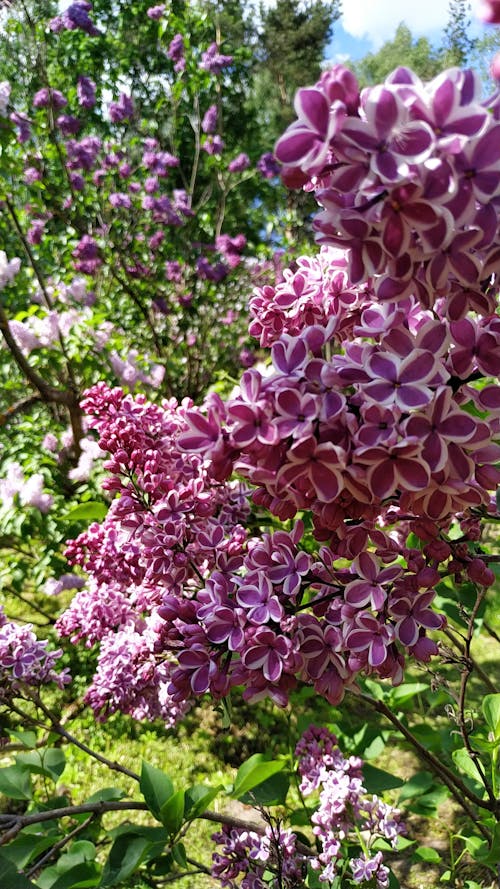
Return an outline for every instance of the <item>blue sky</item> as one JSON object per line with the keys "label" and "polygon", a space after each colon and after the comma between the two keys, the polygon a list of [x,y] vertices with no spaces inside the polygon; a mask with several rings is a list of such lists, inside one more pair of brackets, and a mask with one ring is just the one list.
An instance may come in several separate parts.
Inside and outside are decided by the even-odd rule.
{"label": "blue sky", "polygon": [[[392,0],[344,0],[342,19],[336,24],[333,40],[326,53],[328,60],[341,61],[347,57],[354,59],[360,58],[368,52],[376,51],[388,39],[392,38],[399,23],[404,20],[414,36],[427,36],[431,42],[437,42],[448,20],[449,0]],[[484,29],[476,16],[481,0],[472,0],[472,17],[474,33],[480,34]]]}

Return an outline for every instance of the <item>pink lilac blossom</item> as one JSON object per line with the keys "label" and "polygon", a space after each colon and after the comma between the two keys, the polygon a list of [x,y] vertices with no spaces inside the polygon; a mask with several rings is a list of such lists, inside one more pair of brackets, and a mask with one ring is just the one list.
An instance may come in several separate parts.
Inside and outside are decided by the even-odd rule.
{"label": "pink lilac blossom", "polygon": [[[496,228],[490,217],[500,197],[499,101],[483,107],[474,75],[453,69],[425,86],[407,69],[397,69],[382,86],[359,94],[354,75],[337,65],[312,88],[301,91],[295,103],[299,119],[278,142],[277,155],[294,178],[316,188],[330,221],[319,223],[324,244],[317,256],[299,258],[274,284],[258,288],[251,302],[251,334],[272,353],[270,365],[248,369],[226,402],[211,393],[200,408],[189,402],[152,405],[100,384],[88,392],[84,404],[100,437],[99,448],[109,452],[107,490],[118,493],[102,526],[93,526],[68,548],[70,559],[88,572],[101,596],[109,585],[128,595],[138,621],[155,617],[157,663],[169,652],[168,695],[180,705],[207,693],[218,700],[238,685],[249,702],[267,697],[284,707],[296,685],[307,684],[334,706],[363,674],[402,683],[407,659],[427,662],[438,650],[434,635],[445,626],[445,617],[435,609],[436,588],[443,576],[488,585],[494,577],[479,549],[480,521],[492,512],[492,496],[500,480],[500,402],[496,384],[500,371],[500,324],[495,312]],[[242,236],[220,235],[213,247],[225,261],[198,256],[197,277],[217,283],[239,260],[245,245]],[[312,529],[305,540],[302,521],[250,540],[242,527],[252,500],[260,514],[273,513],[275,524],[305,513]],[[154,215],[173,213],[172,205],[145,194],[144,205]],[[145,166],[156,163],[158,144],[144,141]],[[182,284],[182,269],[171,260],[165,271],[174,284]],[[230,509],[233,473],[239,478],[237,507]],[[97,245],[83,244],[80,252],[98,256]],[[451,246],[450,233],[457,227],[458,249]],[[465,541],[456,539],[456,525],[464,529]],[[358,860],[357,873],[373,866]],[[382,886],[385,871],[377,866],[377,878]],[[411,533],[423,543],[414,547]]]}

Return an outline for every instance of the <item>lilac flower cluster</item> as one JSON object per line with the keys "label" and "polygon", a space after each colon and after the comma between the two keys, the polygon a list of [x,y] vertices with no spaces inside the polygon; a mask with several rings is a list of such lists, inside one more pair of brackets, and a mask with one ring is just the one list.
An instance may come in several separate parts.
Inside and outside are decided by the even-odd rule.
{"label": "lilac flower cluster", "polygon": [[134,106],[132,98],[125,93],[121,93],[117,101],[110,103],[108,109],[110,120],[114,123],[121,123],[130,120],[134,113]]}
{"label": "lilac flower cluster", "polygon": [[[296,889],[305,886],[308,865],[318,872],[320,881],[330,884],[342,873],[342,885],[357,885],[385,889],[389,886],[389,870],[383,863],[382,852],[371,853],[371,849],[377,839],[384,838],[396,849],[398,837],[406,832],[399,811],[373,795],[368,795],[363,784],[362,760],[357,757],[345,758],[339,749],[336,737],[327,730],[312,726],[302,736],[295,751],[301,783],[300,788],[305,798],[319,791],[319,804],[312,817],[313,833],[321,851],[316,854],[302,844],[298,849],[297,836],[292,832],[270,822],[263,831],[225,827],[211,837],[222,849],[212,854],[211,874],[227,889],[274,889],[279,886]],[[359,850],[359,857],[351,857],[354,850]]]}
{"label": "lilac flower cluster", "polygon": [[396,849],[398,837],[406,832],[398,810],[380,800],[377,796],[368,794],[363,784],[362,760],[358,757],[345,758],[339,749],[336,737],[327,730],[312,726],[303,735],[296,748],[295,754],[298,759],[298,770],[302,779],[300,788],[305,798],[319,790],[319,805],[312,817],[313,833],[320,843],[321,851],[312,861],[313,868],[321,872],[319,876],[321,881],[332,882],[338,871],[338,865],[345,859],[347,842],[364,836],[362,855],[349,861],[354,883],[367,883],[380,889],[386,889],[389,885],[389,869],[382,864],[382,854],[378,852],[372,856],[369,851],[375,840],[381,837],[389,841]]}
{"label": "lilac flower cluster", "polygon": [[67,669],[57,672],[54,668],[57,661],[62,655],[62,650],[48,651],[47,646],[47,640],[38,640],[32,630],[31,625],[20,626],[7,619],[0,604],[0,698],[20,693],[23,684],[36,687],[46,683],[54,682],[61,688],[70,681]]}
{"label": "lilac flower cluster", "polygon": [[492,312],[491,299],[485,298],[482,284],[498,271],[497,218],[500,201],[500,155],[498,150],[500,127],[500,92],[481,102],[481,82],[474,72],[452,68],[425,84],[407,68],[397,68],[382,84],[359,92],[354,75],[340,64],[324,74],[314,87],[299,90],[294,103],[298,118],[278,141],[275,155],[284,166],[285,180],[293,184],[309,183],[323,209],[315,219],[318,241],[347,249],[349,281],[358,285],[371,277],[378,300],[393,302],[414,296],[424,308],[432,309],[436,303],[451,321],[463,317],[469,309],[484,314]]}
{"label": "lilac flower cluster", "polygon": [[14,278],[19,272],[21,265],[21,261],[17,256],[8,261],[6,253],[2,250],[0,250],[0,291],[4,289],[8,284],[12,282]]}
{"label": "lilac flower cluster", "polygon": [[5,478],[0,478],[0,508],[6,510],[11,509],[17,496],[21,505],[34,507],[44,514],[49,511],[53,503],[53,496],[42,491],[45,484],[44,479],[41,473],[35,473],[26,480],[21,465],[13,461],[7,465]]}
{"label": "lilac flower cluster", "polygon": [[[179,405],[173,400],[160,407],[150,404],[140,395],[134,400],[118,389],[111,390],[101,384],[88,392],[84,403],[100,436],[99,446],[112,454],[106,465],[113,474],[106,484],[110,491],[121,493],[113,502],[106,520],[101,526],[96,524],[69,545],[68,556],[73,563],[81,565],[91,576],[88,586],[76,595],[70,607],[58,621],[58,632],[75,640],[86,639],[88,646],[99,642],[103,659],[89,693],[89,700],[96,709],[114,708],[117,692],[110,679],[113,658],[125,643],[111,641],[118,634],[147,635],[147,641],[136,639],[138,658],[146,658],[149,668],[140,669],[142,699],[146,693],[146,675],[150,684],[148,695],[150,714],[156,696],[162,699],[162,718],[167,719],[167,703],[176,717],[188,703],[171,699],[170,675],[176,663],[165,665],[165,651],[175,646],[174,629],[167,638],[168,625],[158,615],[158,606],[167,607],[170,602],[189,605],[189,599],[199,585],[199,579],[214,570],[225,572],[240,566],[247,536],[241,524],[248,514],[248,506],[239,486],[214,483],[207,473],[204,460],[194,454],[187,458],[177,443],[180,433],[188,430],[183,416],[190,403]],[[127,712],[139,712],[137,703],[131,703]],[[105,708],[106,686],[108,702]]]}
{"label": "lilac flower cluster", "polygon": [[230,67],[233,62],[233,57],[229,55],[224,55],[220,53],[217,43],[212,43],[202,54],[202,59],[199,67],[211,73],[218,74],[222,72],[226,68]]}
{"label": "lilac flower cluster", "polygon": [[[102,386],[92,389],[84,403],[100,436],[99,447],[110,452],[108,490],[119,493],[102,527],[94,526],[69,549],[74,562],[92,574],[92,595],[108,602],[120,592],[136,612],[132,627],[154,615],[156,661],[169,654],[168,695],[179,706],[207,692],[218,699],[239,685],[248,701],[268,696],[282,706],[299,682],[310,686],[335,705],[363,673],[402,682],[407,657],[426,662],[439,650],[432,633],[444,627],[446,618],[434,610],[436,587],[444,575],[489,586],[494,575],[476,549],[481,521],[496,509],[491,497],[500,480],[500,392],[495,382],[500,373],[500,330],[494,284],[496,223],[495,198],[500,169],[495,100],[490,114],[477,99],[475,78],[456,69],[426,87],[401,68],[383,86],[359,95],[354,75],[337,66],[312,89],[299,92],[297,107],[302,116],[278,142],[277,155],[293,176],[330,195],[351,183],[348,199],[337,200],[342,227],[360,242],[330,234],[318,257],[301,258],[275,285],[259,288],[252,301],[252,333],[271,349],[272,366],[245,371],[238,388],[225,402],[212,394],[200,409],[188,402],[154,406]],[[231,507],[233,472],[252,487],[252,502],[285,521],[304,511],[312,520],[314,540],[303,541],[303,524],[249,541],[239,522],[248,514],[248,492],[238,489]],[[245,239],[223,235],[215,243],[223,261],[198,257],[197,276],[216,283],[239,260]],[[476,148],[487,165],[480,191],[475,190],[479,174],[455,180],[460,163]],[[381,281],[393,261],[406,263],[404,292],[383,291]],[[366,230],[385,259],[365,268]],[[402,187],[414,196],[410,230],[402,224]],[[165,270],[185,300],[182,270],[171,260]],[[80,633],[77,604],[61,624],[67,633]],[[173,210],[148,193],[153,220]],[[456,243],[443,234],[454,214],[459,221]],[[97,244],[81,240],[78,251],[98,257]],[[432,298],[423,298],[422,277],[431,282]],[[397,114],[390,134],[383,129],[389,112]],[[401,232],[398,258],[388,256]],[[442,132],[438,137],[429,121],[432,112]],[[433,236],[440,232],[445,239],[442,252]],[[435,192],[431,193],[430,169],[436,172]],[[144,147],[156,156],[156,142]],[[422,542],[414,547],[410,532]]]}
{"label": "lilac flower cluster", "polygon": [[88,110],[94,107],[96,100],[96,85],[89,77],[81,75],[78,79],[77,88],[77,93],[79,104],[84,108]]}
{"label": "lilac flower cluster", "polygon": [[224,826],[220,832],[212,835],[212,840],[223,848],[219,851],[212,854],[211,876],[218,880],[224,889],[265,889],[297,889],[305,885],[304,880],[307,858],[296,850],[296,837],[293,832],[274,825],[268,825],[263,833]]}
{"label": "lilac flower cluster", "polygon": [[100,36],[102,32],[97,28],[90,18],[89,13],[92,9],[92,3],[87,0],[75,0],[75,2],[71,3],[62,14],[51,20],[50,27],[56,33],[62,30],[82,30],[90,36],[95,37]]}

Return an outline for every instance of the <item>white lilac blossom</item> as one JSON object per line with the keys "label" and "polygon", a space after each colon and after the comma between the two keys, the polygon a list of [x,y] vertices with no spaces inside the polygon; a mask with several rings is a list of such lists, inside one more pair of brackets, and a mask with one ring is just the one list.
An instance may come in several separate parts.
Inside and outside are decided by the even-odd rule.
{"label": "white lilac blossom", "polygon": [[5,509],[13,508],[16,496],[22,506],[30,506],[38,509],[43,513],[48,512],[53,504],[53,496],[43,492],[45,483],[41,473],[36,473],[26,479],[20,463],[12,462],[5,468],[5,477],[0,479],[0,505]]}
{"label": "white lilac blossom", "polygon": [[17,256],[8,261],[5,251],[0,250],[0,290],[3,290],[7,284],[11,283],[15,276],[19,272],[21,265],[21,261]]}
{"label": "white lilac blossom", "polygon": [[0,116],[6,116],[7,114],[8,105],[11,91],[11,87],[9,81],[0,81]]}

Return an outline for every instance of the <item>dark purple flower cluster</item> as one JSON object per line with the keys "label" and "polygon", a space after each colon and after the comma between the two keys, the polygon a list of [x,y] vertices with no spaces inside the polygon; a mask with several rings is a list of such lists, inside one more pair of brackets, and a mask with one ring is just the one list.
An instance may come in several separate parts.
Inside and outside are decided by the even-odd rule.
{"label": "dark purple flower cluster", "polygon": [[108,108],[110,120],[114,123],[121,123],[129,120],[133,117],[134,111],[134,105],[131,97],[124,93],[121,93],[118,100],[110,103]]}
{"label": "dark purple flower cluster", "polygon": [[45,87],[36,92],[33,98],[33,107],[38,109],[47,107],[51,107],[57,110],[61,109],[67,105],[67,100],[59,90]]}
{"label": "dark purple flower cluster", "polygon": [[53,26],[53,30],[65,29],[70,30],[80,29],[92,37],[101,35],[101,31],[97,28],[89,17],[89,13],[92,9],[92,3],[87,0],[76,0],[76,2],[71,3],[67,8],[53,23],[60,21],[61,25]]}
{"label": "dark purple flower cluster", "polygon": [[76,270],[89,275],[94,275],[102,264],[102,258],[100,257],[98,245],[90,235],[84,235],[78,243],[72,254],[75,259],[74,266]]}
{"label": "dark purple flower cluster", "polygon": [[91,109],[96,104],[96,85],[89,77],[83,76],[78,77],[77,89],[77,93],[79,104],[86,109]]}

